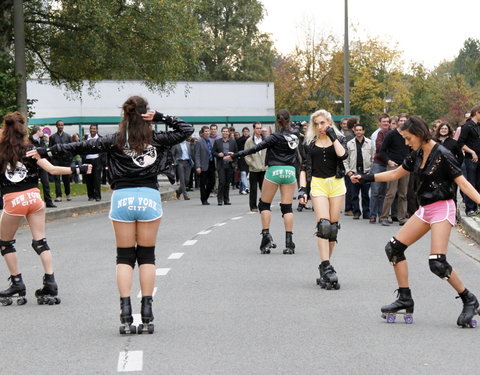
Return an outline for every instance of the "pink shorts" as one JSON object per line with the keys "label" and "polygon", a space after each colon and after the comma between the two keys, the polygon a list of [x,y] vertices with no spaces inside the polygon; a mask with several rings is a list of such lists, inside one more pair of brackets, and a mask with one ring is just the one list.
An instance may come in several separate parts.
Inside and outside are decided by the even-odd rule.
{"label": "pink shorts", "polygon": [[418,210],[414,214],[423,221],[431,225],[432,224],[448,220],[453,227],[456,222],[456,208],[455,204],[453,200],[443,200],[424,206],[420,206]]}
{"label": "pink shorts", "polygon": [[25,216],[29,214],[40,210],[44,207],[44,203],[40,196],[40,192],[38,188],[33,188],[28,190],[17,192],[5,194],[3,197],[4,207],[4,212],[10,215],[15,216]]}

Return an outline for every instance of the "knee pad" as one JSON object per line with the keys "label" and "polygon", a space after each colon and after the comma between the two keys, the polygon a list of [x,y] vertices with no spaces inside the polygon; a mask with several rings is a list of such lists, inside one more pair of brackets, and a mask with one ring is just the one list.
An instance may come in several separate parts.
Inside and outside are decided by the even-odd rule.
{"label": "knee pad", "polygon": [[282,213],[282,218],[285,214],[289,213],[293,213],[292,206],[292,204],[280,204],[280,208]]}
{"label": "knee pad", "polygon": [[271,211],[271,203],[267,203],[263,202],[260,198],[258,205],[258,207],[260,214],[263,211],[268,210],[266,211]]}
{"label": "knee pad", "polygon": [[136,257],[137,259],[136,254],[135,247],[122,248],[118,247],[117,248],[117,255],[116,264],[125,264],[129,265],[133,268],[135,267]]}
{"label": "knee pad", "polygon": [[335,223],[331,223],[330,234],[329,242],[337,242],[337,237],[338,231],[340,228],[340,224],[337,222],[333,222]]}
{"label": "knee pad", "polygon": [[136,249],[136,253],[137,261],[139,266],[143,264],[155,264],[155,246],[148,246],[150,247],[145,246],[137,245]]}
{"label": "knee pad", "polygon": [[393,237],[392,238],[387,244],[385,247],[385,251],[388,259],[391,264],[394,265],[402,261],[406,260],[404,253],[408,246],[407,246],[399,241]]}
{"label": "knee pad", "polygon": [[50,250],[50,249],[47,243],[46,238],[44,238],[40,240],[32,240],[32,247],[38,255],[45,251]]}
{"label": "knee pad", "polygon": [[320,219],[320,220],[317,224],[317,230],[316,235],[317,237],[325,239],[330,240],[331,230],[332,226],[330,221],[327,219]]}
{"label": "knee pad", "polygon": [[13,253],[17,251],[13,245],[16,241],[15,240],[7,241],[0,240],[0,251],[2,256],[3,256],[9,253]]}
{"label": "knee pad", "polygon": [[452,269],[451,265],[447,262],[445,254],[433,254],[429,256],[429,265],[431,272],[432,272],[439,277],[444,280],[448,280],[450,278]]}

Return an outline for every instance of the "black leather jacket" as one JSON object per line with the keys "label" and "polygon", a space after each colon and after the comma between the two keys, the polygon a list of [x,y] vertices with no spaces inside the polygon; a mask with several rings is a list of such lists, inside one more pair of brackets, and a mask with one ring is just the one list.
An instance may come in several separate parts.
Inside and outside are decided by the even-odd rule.
{"label": "black leather jacket", "polygon": [[[36,160],[29,157],[23,156],[23,158],[19,161],[14,169],[8,167],[5,173],[0,173],[0,190],[3,195],[9,193],[27,190],[33,188],[38,187],[39,171]],[[27,151],[34,148],[31,144],[26,150]]]}
{"label": "black leather jacket", "polygon": [[[309,144],[304,144],[304,148],[305,156],[302,165],[302,171],[306,172],[307,181],[311,181],[312,175],[312,164],[311,151],[315,145],[315,141],[313,141]],[[346,172],[345,167],[343,161],[348,158],[347,146],[347,142],[345,137],[340,135],[336,135],[339,141],[345,150],[345,153],[343,157],[337,157],[337,164],[335,178],[343,178]]]}
{"label": "black leather jacket", "polygon": [[455,190],[454,188],[455,184],[454,179],[462,174],[462,170],[456,159],[451,152],[441,145],[435,144],[429,156],[423,169],[420,169],[423,158],[423,150],[421,149],[411,152],[405,159],[402,165],[404,169],[414,174],[418,184],[415,192],[417,197],[418,203],[423,206],[442,200],[454,199]]}
{"label": "black leather jacket", "polygon": [[142,154],[138,155],[126,147],[121,149],[114,145],[114,141],[118,133],[74,143],[64,144],[58,144],[46,150],[47,154],[55,157],[65,155],[107,153],[107,178],[113,190],[130,187],[147,187],[158,188],[157,174],[166,174],[170,179],[174,178],[173,163],[170,147],[188,138],[194,131],[193,126],[184,122],[183,120],[156,113],[154,121],[161,120],[174,130],[166,132],[153,132],[152,143],[145,148]]}

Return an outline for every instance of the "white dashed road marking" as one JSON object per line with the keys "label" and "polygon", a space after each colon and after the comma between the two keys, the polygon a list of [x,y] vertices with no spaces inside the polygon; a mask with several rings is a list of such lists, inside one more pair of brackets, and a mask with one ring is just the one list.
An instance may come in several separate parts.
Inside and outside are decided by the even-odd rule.
{"label": "white dashed road marking", "polygon": [[156,269],[156,275],[159,276],[164,276],[168,274],[170,270],[170,268],[160,268]]}
{"label": "white dashed road marking", "polygon": [[194,245],[197,241],[198,240],[188,240],[182,244],[184,245],[182,246],[190,246]]}
{"label": "white dashed road marking", "polygon": [[231,218],[231,220],[239,220],[243,218],[241,217],[235,217]]}
{"label": "white dashed road marking", "polygon": [[205,235],[211,233],[211,230],[206,230],[202,231],[196,234],[201,235]]}
{"label": "white dashed road marking", "polygon": [[219,227],[224,225],[227,223],[224,222],[223,223],[219,223],[213,225],[216,227]]}
{"label": "white dashed road marking", "polygon": [[143,371],[143,351],[123,351],[119,353],[117,372],[124,372]]}
{"label": "white dashed road marking", "polygon": [[185,253],[173,253],[167,258],[170,259],[180,259],[183,255]]}

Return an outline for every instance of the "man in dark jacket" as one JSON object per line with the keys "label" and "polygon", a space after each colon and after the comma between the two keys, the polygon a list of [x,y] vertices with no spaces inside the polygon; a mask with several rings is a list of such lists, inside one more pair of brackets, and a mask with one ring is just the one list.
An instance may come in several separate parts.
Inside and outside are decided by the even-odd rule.
{"label": "man in dark jacket", "polygon": [[[71,201],[70,192],[70,175],[54,175],[55,186],[55,190],[56,196],[55,202],[62,202],[61,178],[63,182],[67,201]],[[62,144],[71,143],[71,136],[64,132],[64,122],[60,120],[56,121],[57,133],[52,134],[49,140],[49,148],[57,144]],[[52,164],[59,166],[69,167],[71,164],[71,157],[65,157],[59,158],[52,159]]]}
{"label": "man in dark jacket", "polygon": [[[100,202],[101,198],[101,178],[103,167],[102,154],[89,154],[85,156],[84,162],[92,165],[92,170],[91,174],[85,175],[87,190],[88,200],[91,201],[95,200]],[[100,138],[102,137],[98,133],[98,125],[92,124],[89,128],[89,134],[85,135],[85,140]]]}
{"label": "man in dark jacket", "polygon": [[216,159],[216,171],[217,169],[219,183],[217,197],[219,207],[224,204],[226,205],[230,205],[229,192],[230,183],[234,172],[233,162],[223,160],[224,156],[233,154],[237,152],[237,142],[229,137],[229,128],[225,126],[221,131],[222,138],[215,141],[214,143],[212,152]]}
{"label": "man in dark jacket", "polygon": [[212,151],[213,146],[210,139],[210,128],[207,126],[203,126],[200,131],[200,138],[195,146],[195,168],[196,172],[200,177],[200,197],[203,205],[209,205],[208,199],[215,185],[215,163]]}

